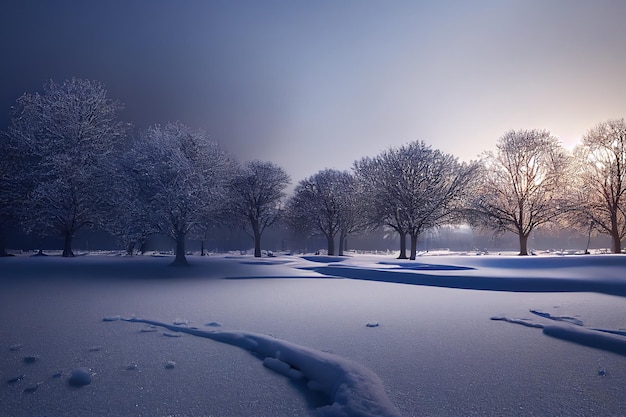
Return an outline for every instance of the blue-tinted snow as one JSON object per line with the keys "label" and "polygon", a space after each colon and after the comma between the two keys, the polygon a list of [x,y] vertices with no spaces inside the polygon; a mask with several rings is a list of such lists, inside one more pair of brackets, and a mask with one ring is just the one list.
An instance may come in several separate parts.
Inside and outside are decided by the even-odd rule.
{"label": "blue-tinted snow", "polygon": [[[253,257],[190,257],[191,268],[170,268],[168,258],[79,257],[74,259],[17,257],[0,259],[0,305],[4,306],[0,330],[0,372],[5,382],[0,387],[0,416],[79,415],[277,416],[312,415],[328,401],[298,381],[286,378],[277,369],[298,375],[295,368],[270,359],[263,367],[256,356],[230,345],[196,337],[167,338],[160,332],[141,332],[142,327],[102,321],[103,317],[149,317],[169,323],[181,318],[210,332],[205,323],[220,322],[219,331],[237,332],[241,329],[352,360],[377,375],[391,403],[405,416],[586,415],[620,415],[626,407],[626,357],[531,329],[490,320],[493,315],[534,322],[545,321],[543,325],[581,327],[532,314],[530,309],[553,316],[579,318],[589,331],[625,329],[624,298],[605,293],[618,293],[625,276],[624,257],[609,255],[596,257],[528,257],[466,256],[420,257],[416,264],[457,266],[470,268],[411,269],[386,256],[357,256],[314,262],[297,257],[280,257],[284,264],[251,265]],[[328,276],[305,268],[342,266],[369,278],[395,273],[400,280],[423,276],[431,279],[451,277],[469,283],[482,278],[516,281],[518,285],[544,280],[555,286],[567,279],[582,282],[595,292],[516,292],[467,290],[356,279],[320,279]],[[65,383],[72,369],[83,367],[94,373],[92,383],[76,389]],[[33,365],[21,362],[26,354],[40,357]],[[136,372],[124,371],[130,362],[141,365]],[[374,329],[364,326],[374,319],[382,325]],[[36,392],[26,394],[24,390],[39,383]],[[174,369],[164,368],[168,360],[177,363]],[[12,345],[23,345],[22,350],[10,351]],[[12,384],[5,381],[24,375]],[[242,277],[255,279],[227,280]]]}

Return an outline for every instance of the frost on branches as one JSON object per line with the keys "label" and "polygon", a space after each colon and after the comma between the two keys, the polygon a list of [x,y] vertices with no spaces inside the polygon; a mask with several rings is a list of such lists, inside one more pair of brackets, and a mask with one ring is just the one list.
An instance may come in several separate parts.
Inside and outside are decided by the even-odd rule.
{"label": "frost on branches", "polygon": [[54,231],[64,236],[63,257],[73,256],[72,239],[77,230],[98,225],[101,190],[110,187],[108,169],[117,149],[128,133],[130,125],[118,120],[117,116],[122,107],[120,103],[107,98],[107,92],[99,82],[73,78],[60,84],[50,81],[44,87],[43,94],[25,94],[17,100],[7,134],[13,147],[21,151],[14,176],[21,187],[14,212],[27,231],[42,235]]}
{"label": "frost on branches", "polygon": [[284,190],[290,182],[290,178],[283,169],[270,162],[252,161],[238,170],[230,185],[231,192],[229,210],[238,217],[235,219],[254,240],[254,257],[261,257],[261,239],[263,232],[277,221],[281,213],[281,205],[285,197]]}
{"label": "frost on branches", "polygon": [[373,158],[366,157],[356,162],[354,167],[362,186],[367,192],[369,204],[369,215],[373,223],[393,229],[400,235],[400,259],[406,259],[406,246],[405,239],[408,234],[411,240],[410,259],[416,259],[417,238],[426,230],[456,221],[469,184],[475,177],[477,170],[477,164],[461,164],[453,156],[431,148],[423,142],[417,141],[401,147],[387,150]]}
{"label": "frost on branches", "polygon": [[217,214],[225,203],[227,196],[226,190],[234,169],[234,161],[214,143],[210,141],[205,132],[191,129],[180,123],[170,123],[165,126],[156,125],[144,131],[134,143],[128,157],[130,162],[127,173],[132,192],[128,194],[133,196],[143,215],[143,220],[150,231],[160,233],[172,238],[176,245],[176,256],[174,264],[186,266],[185,241],[189,233],[200,227]]}

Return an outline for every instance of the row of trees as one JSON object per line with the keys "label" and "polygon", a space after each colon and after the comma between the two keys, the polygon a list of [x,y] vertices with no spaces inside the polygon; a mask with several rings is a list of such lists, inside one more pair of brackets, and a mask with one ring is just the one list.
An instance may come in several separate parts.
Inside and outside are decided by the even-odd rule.
{"label": "row of trees", "polygon": [[185,264],[185,242],[190,236],[204,241],[215,227],[226,224],[245,228],[254,240],[255,256],[260,256],[262,233],[280,219],[304,235],[325,235],[329,254],[334,254],[337,237],[341,256],[347,236],[372,228],[386,228],[400,235],[400,258],[406,258],[406,236],[410,238],[410,258],[415,259],[418,238],[425,231],[446,224],[467,223],[500,232],[511,231],[519,236],[521,254],[528,254],[527,240],[533,229],[558,224],[611,235],[615,254],[621,251],[621,241],[626,234],[625,198],[626,188],[626,123],[622,120],[605,121],[589,131],[573,153],[568,153],[548,131],[532,130],[510,131],[500,138],[495,152],[485,152],[479,161],[464,163],[422,142],[415,142],[355,161],[351,171],[323,170],[299,182],[289,200],[284,193],[291,180],[284,170],[270,162],[253,161],[243,165],[219,148],[205,133],[178,123],[156,125],[134,135],[132,126],[118,119],[122,104],[109,98],[99,82],[73,79],[60,84],[48,82],[42,94],[23,94],[14,106],[11,124],[0,140],[0,234],[10,226],[19,224],[25,231],[45,235],[54,232],[65,236],[63,256],[72,256],[72,238],[81,228],[103,228],[124,241],[130,250],[153,232],[168,236],[176,243],[176,263]]}
{"label": "row of trees", "polygon": [[176,264],[185,264],[185,240],[190,237],[201,237],[219,222],[245,227],[255,239],[256,255],[260,257],[260,241],[263,231],[277,220],[286,187],[291,180],[283,170],[272,163],[255,161],[242,165],[212,142],[204,132],[192,129],[180,123],[153,126],[133,137],[131,125],[118,120],[121,103],[106,98],[106,91],[100,83],[74,78],[61,84],[50,82],[45,86],[43,94],[26,94],[19,98],[14,108],[10,127],[2,136],[0,148],[0,231],[18,223],[28,232],[43,235],[58,233],[65,237],[63,256],[72,256],[72,237],[83,228],[105,229],[127,243],[129,249],[152,233],[159,233],[170,237],[176,244]]}

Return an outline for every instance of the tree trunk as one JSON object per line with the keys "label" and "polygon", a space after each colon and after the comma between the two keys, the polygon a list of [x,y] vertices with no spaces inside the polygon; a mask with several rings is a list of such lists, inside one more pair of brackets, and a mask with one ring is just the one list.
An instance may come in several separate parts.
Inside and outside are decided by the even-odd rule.
{"label": "tree trunk", "polygon": [[176,242],[175,259],[172,265],[181,266],[187,266],[188,264],[186,259],[185,248],[185,240],[186,236],[185,233],[179,232],[177,233]]}
{"label": "tree trunk", "polygon": [[620,254],[621,252],[621,242],[618,231],[612,231],[611,235],[612,243],[612,250],[614,254]]}
{"label": "tree trunk", "polygon": [[70,232],[65,232],[64,247],[62,255],[62,257],[74,257],[74,254],[71,248],[72,240],[72,233]]}
{"label": "tree trunk", "polygon": [[416,234],[411,234],[410,237],[410,260],[414,260],[416,259],[417,245],[417,241],[418,235]]}
{"label": "tree trunk", "polygon": [[344,256],[345,244],[344,242],[346,238],[346,234],[343,230],[341,233],[340,231],[339,245],[338,252],[338,256]]}
{"label": "tree trunk", "polygon": [[330,256],[334,256],[334,236],[333,236],[329,234],[327,236],[326,234],[327,240],[327,254]]}
{"label": "tree trunk", "polygon": [[127,247],[126,252],[127,256],[133,256],[134,250],[136,244],[135,240],[130,240],[127,245]]}
{"label": "tree trunk", "polygon": [[617,254],[621,253],[621,242],[616,214],[611,216],[611,230],[612,248],[613,254]]}
{"label": "tree trunk", "polygon": [[261,233],[258,227],[257,225],[257,227],[253,227],[254,237],[254,257],[258,258],[262,256],[261,251]]}
{"label": "tree trunk", "polygon": [[591,235],[593,228],[593,224],[592,222],[588,230],[588,237],[586,246],[584,254],[590,254],[589,250],[590,244]]}
{"label": "tree trunk", "polygon": [[1,229],[0,232],[0,257],[6,257],[8,256],[8,252],[6,250],[6,242],[4,238],[5,236],[4,232]]}
{"label": "tree trunk", "polygon": [[528,249],[527,245],[528,243],[528,234],[525,235],[521,233],[519,235],[520,251],[519,255],[522,256],[527,256],[528,254]]}
{"label": "tree trunk", "polygon": [[407,259],[406,252],[406,232],[400,232],[399,230],[400,240],[400,253],[398,257],[398,259]]}
{"label": "tree trunk", "polygon": [[205,240],[203,240],[205,239],[201,240],[201,256],[205,256],[206,255],[205,252]]}

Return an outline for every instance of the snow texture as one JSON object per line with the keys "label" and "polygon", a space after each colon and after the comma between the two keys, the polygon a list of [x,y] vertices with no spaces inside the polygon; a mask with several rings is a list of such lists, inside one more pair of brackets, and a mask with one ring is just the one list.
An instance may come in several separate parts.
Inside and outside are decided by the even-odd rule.
{"label": "snow texture", "polygon": [[308,388],[323,392],[329,399],[331,404],[317,409],[318,415],[324,417],[396,417],[401,415],[399,410],[394,406],[385,393],[384,387],[378,376],[368,369],[350,360],[325,352],[320,351],[261,334],[221,330],[206,331],[140,318],[124,318],[123,321],[144,323],[165,328],[174,332],[186,333],[233,345],[252,352],[262,358],[265,367],[293,379],[306,379]]}
{"label": "snow texture", "polygon": [[[190,268],[170,268],[171,257],[113,257],[89,254],[69,260],[54,256],[32,258],[27,255],[0,259],[0,305],[4,306],[0,330],[0,415],[18,417],[51,415],[238,416],[272,416],[345,415],[351,406],[368,404],[370,390],[376,394],[375,408],[383,394],[392,404],[389,409],[407,416],[432,416],[624,415],[626,384],[624,297],[626,286],[626,256],[463,256],[440,252],[418,257],[416,261],[399,261],[391,255],[358,255],[327,257],[278,256],[258,265],[251,256],[190,257]],[[124,325],[100,322],[122,320],[112,313],[141,317],[165,317],[169,323],[183,316],[191,325],[168,328],[148,324]],[[253,352],[250,356],[240,349],[192,336],[193,325]],[[71,369],[90,369],[91,384],[75,387],[69,384]],[[492,317],[520,324],[512,327],[488,319]],[[321,360],[327,363],[310,371],[305,365]],[[345,383],[329,391],[332,376]],[[340,358],[348,358],[375,373],[374,377],[357,365]],[[22,362],[27,355],[40,358],[34,363]],[[206,326],[209,317],[224,326]],[[178,338],[163,337],[163,332],[184,335]],[[128,364],[137,364],[136,370],[125,371]],[[266,346],[270,355],[255,353]],[[229,331],[239,327],[255,333]],[[380,323],[380,327],[368,328],[366,323]],[[340,362],[330,364],[327,354]]]}

